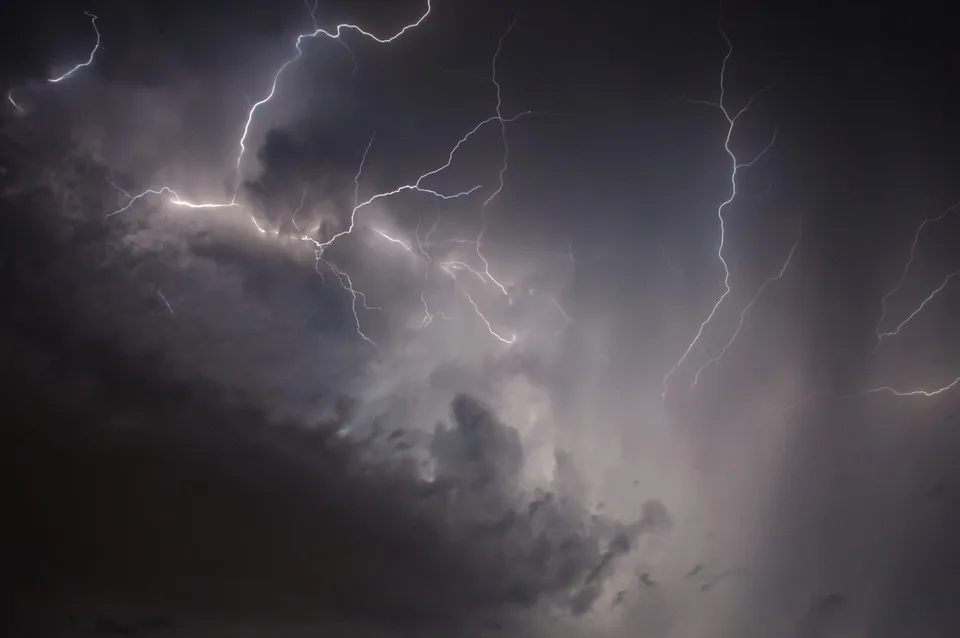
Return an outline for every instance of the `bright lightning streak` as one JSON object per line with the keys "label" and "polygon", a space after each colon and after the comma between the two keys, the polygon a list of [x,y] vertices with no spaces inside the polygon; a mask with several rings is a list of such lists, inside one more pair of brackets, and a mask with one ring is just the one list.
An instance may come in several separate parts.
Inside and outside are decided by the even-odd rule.
{"label": "bright lightning streak", "polygon": [[171,305],[167,299],[163,294],[161,290],[157,289],[157,293],[161,300],[163,301],[171,315],[176,315]]}
{"label": "bright lightning streak", "polygon": [[80,63],[61,75],[56,77],[48,78],[47,82],[57,84],[70,77],[83,68],[90,66],[94,61],[97,52],[101,47],[101,35],[96,23],[99,17],[89,12],[84,12],[91,20],[91,24],[96,35],[96,42],[88,57],[87,61]]}
{"label": "bright lightning streak", "polygon": [[390,242],[398,245],[408,252],[412,251],[412,246],[408,243],[400,239],[392,237],[383,231],[378,229],[374,229],[373,232],[374,232]]}
{"label": "bright lightning streak", "polygon": [[[136,195],[132,195],[108,179],[109,183],[126,196],[129,200],[127,204],[119,209],[105,215],[105,218],[109,218],[124,212],[133,206],[136,202],[149,195],[161,195],[165,194],[169,195],[168,202],[173,205],[194,209],[211,209],[216,208],[239,207],[240,205],[233,201],[225,203],[211,202],[213,203],[196,203],[188,201],[182,199],[178,193],[169,187],[164,186],[159,189],[148,189]],[[254,219],[254,223],[261,232],[265,232],[258,224]]]}
{"label": "bright lightning streak", "polygon": [[720,362],[726,352],[736,340],[744,325],[746,316],[751,309],[757,302],[766,288],[770,285],[782,279],[791,263],[802,238],[802,229],[801,236],[795,241],[790,250],[787,257],[778,272],[764,281],[748,304],[742,309],[738,325],[736,329],[730,338],[717,355],[711,358],[699,368],[690,387],[691,391],[699,382],[700,376],[711,364]]}
{"label": "bright lightning streak", "polygon": [[901,328],[921,310],[924,304],[945,286],[946,282],[921,304],[919,308],[892,332],[882,332],[881,327],[886,317],[888,308],[887,303],[890,297],[899,291],[906,279],[910,268],[914,260],[922,231],[927,225],[939,222],[960,206],[960,200],[947,208],[935,217],[924,219],[916,229],[910,249],[909,257],[895,286],[884,295],[881,300],[881,315],[878,320],[876,330],[877,340],[876,349],[880,346],[884,338],[898,333]]}
{"label": "bright lightning streak", "polygon": [[892,394],[898,397],[904,397],[921,396],[929,398],[947,392],[960,384],[960,377],[958,377],[947,385],[933,390],[918,389],[907,391],[898,390],[890,386],[883,386],[865,390],[859,393],[848,395],[844,398],[852,399],[853,398],[860,398],[871,394],[886,393]]}
{"label": "bright lightning streak", "polygon": [[518,335],[514,334],[509,337],[505,337],[494,330],[490,321],[487,319],[469,293],[465,291],[462,291],[465,296],[473,308],[475,312],[485,325],[488,331],[491,335],[505,344],[510,345],[515,344]]}
{"label": "bright lightning streak", "polygon": [[470,294],[460,286],[457,278],[456,271],[464,270],[473,275],[480,281],[484,283],[488,281],[484,273],[472,268],[466,263],[459,261],[448,261],[439,264],[439,268],[448,274],[455,283],[456,287],[465,297],[473,308],[474,312],[486,327],[490,335],[502,342],[506,344],[511,345],[515,343],[517,339],[516,333],[509,337],[503,336],[494,329],[490,320],[486,317]]}
{"label": "bright lightning streak", "polygon": [[25,109],[18,104],[15,100],[13,96],[13,92],[8,90],[7,96],[7,100],[14,108],[16,110],[21,113],[25,113]]}
{"label": "bright lightning streak", "polygon": [[947,275],[941,284],[931,292],[913,312],[909,315],[892,331],[879,333],[879,337],[881,340],[887,337],[898,335],[903,328],[922,311],[925,306],[935,297],[946,288],[952,279],[960,274],[960,269],[959,269]]}
{"label": "bright lightning streak", "polygon": [[732,168],[730,178],[731,189],[729,197],[719,205],[717,212],[720,228],[720,238],[717,256],[723,267],[724,272],[723,291],[714,304],[711,310],[700,326],[694,337],[680,358],[663,378],[661,397],[666,396],[669,379],[684,362],[700,339],[706,327],[716,314],[720,306],[730,293],[730,271],[724,255],[725,239],[725,228],[724,209],[737,198],[737,176],[740,169],[748,168],[760,160],[773,145],[776,139],[776,131],[770,141],[752,161],[744,163],[740,163],[730,145],[732,136],[739,118],[748,111],[759,93],[754,94],[740,110],[732,115],[725,105],[725,80],[728,63],[733,54],[732,43],[721,27],[720,32],[727,45],[728,49],[722,63],[720,77],[720,99],[717,103],[699,100],[690,100],[692,102],[716,107],[721,111],[728,125],[724,143],[724,148],[731,161]]}
{"label": "bright lightning streak", "polygon": [[427,0],[426,8],[423,14],[414,22],[404,26],[392,36],[381,38],[353,24],[339,24],[331,31],[316,27],[315,16],[316,4],[311,11],[311,17],[314,21],[314,32],[298,35],[295,42],[296,54],[281,65],[274,75],[270,89],[266,96],[253,104],[248,113],[239,142],[239,150],[236,163],[236,169],[239,178],[242,162],[246,149],[246,141],[255,115],[258,109],[270,101],[274,97],[281,76],[287,68],[302,57],[303,52],[301,47],[304,41],[324,36],[330,39],[341,41],[342,33],[347,30],[352,30],[380,44],[388,44],[399,38],[408,31],[417,27],[424,22],[431,12],[431,1]]}

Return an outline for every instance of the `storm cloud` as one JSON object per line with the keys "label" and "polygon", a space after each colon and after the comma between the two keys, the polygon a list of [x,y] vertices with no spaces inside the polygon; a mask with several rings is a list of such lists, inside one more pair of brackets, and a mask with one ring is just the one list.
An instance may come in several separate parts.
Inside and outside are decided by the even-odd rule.
{"label": "storm cloud", "polygon": [[[333,635],[358,638],[759,636],[807,638],[957,635],[959,495],[956,390],[899,397],[892,389],[941,388],[958,374],[956,271],[956,97],[951,94],[955,41],[936,12],[837,7],[827,21],[818,8],[724,5],[718,28],[715,2],[643,7],[639,17],[611,4],[564,12],[530,3],[433,1],[428,21],[387,43],[348,29],[340,40],[296,36],[346,20],[383,36],[423,14],[425,3],[108,3],[94,8],[105,48],[68,83],[46,80],[90,52],[90,19],[72,7],[36,15],[26,7],[0,20],[7,59],[23,62],[4,76],[0,139],[3,443],[13,611],[5,617],[20,635],[275,636]],[[731,132],[717,99],[732,113],[750,103]]]}

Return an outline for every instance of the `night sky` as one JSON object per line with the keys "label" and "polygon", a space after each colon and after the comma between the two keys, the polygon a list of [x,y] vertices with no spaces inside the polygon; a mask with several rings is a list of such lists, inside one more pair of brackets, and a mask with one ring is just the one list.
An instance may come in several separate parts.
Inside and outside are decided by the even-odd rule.
{"label": "night sky", "polygon": [[3,6],[0,126],[0,340],[3,371],[4,573],[10,583],[6,635],[39,636],[633,637],[920,638],[960,635],[960,421],[960,184],[960,55],[949,10],[933,3],[551,3],[528,0],[144,2],[28,3],[18,0]]}

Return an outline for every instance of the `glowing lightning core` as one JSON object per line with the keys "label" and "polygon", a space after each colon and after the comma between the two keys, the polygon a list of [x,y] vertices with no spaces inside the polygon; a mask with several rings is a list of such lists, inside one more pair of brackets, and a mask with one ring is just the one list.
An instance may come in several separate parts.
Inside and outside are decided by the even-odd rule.
{"label": "glowing lightning core", "polygon": [[716,107],[721,111],[728,125],[724,143],[724,149],[730,159],[732,167],[730,178],[731,189],[729,197],[719,205],[717,212],[720,228],[720,236],[717,256],[724,270],[723,291],[702,323],[681,357],[666,374],[663,379],[661,398],[666,395],[669,379],[681,366],[701,337],[705,328],[716,314],[718,309],[730,292],[730,271],[723,253],[725,245],[725,220],[723,215],[724,209],[737,198],[737,177],[739,169],[748,168],[760,160],[776,141],[776,131],[766,146],[750,162],[740,163],[730,146],[732,136],[738,120],[748,110],[759,93],[754,94],[740,110],[732,115],[725,105],[725,78],[728,63],[733,53],[732,42],[720,27],[720,32],[727,45],[727,52],[723,60],[720,75],[720,102],[712,102],[700,100],[690,100],[692,102]]}
{"label": "glowing lightning core", "polygon": [[78,71],[83,68],[91,65],[95,58],[97,51],[101,49],[101,35],[97,26],[98,17],[92,13],[84,12],[91,20],[92,26],[96,35],[96,42],[86,61],[78,64],[63,74],[55,77],[48,78],[47,82],[57,84],[70,77]]}

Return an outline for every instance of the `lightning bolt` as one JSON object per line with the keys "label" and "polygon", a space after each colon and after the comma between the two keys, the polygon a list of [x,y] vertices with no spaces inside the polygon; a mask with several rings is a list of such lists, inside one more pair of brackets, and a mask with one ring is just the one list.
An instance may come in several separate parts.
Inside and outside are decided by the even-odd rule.
{"label": "lightning bolt", "polygon": [[[192,202],[182,199],[179,194],[170,187],[164,186],[159,189],[148,189],[136,195],[131,194],[116,184],[108,178],[108,182],[115,188],[128,198],[128,203],[124,206],[116,210],[105,215],[105,219],[124,212],[128,210],[140,200],[150,195],[169,195],[168,202],[173,205],[193,209],[209,209],[233,207],[240,207],[238,203],[232,201],[226,203],[216,202],[200,203]],[[261,228],[258,224],[258,229],[262,232],[266,232]]]}
{"label": "lightning bolt", "polygon": [[691,391],[699,382],[700,376],[711,364],[720,362],[725,353],[733,344],[743,328],[747,314],[757,302],[766,288],[770,285],[782,279],[789,267],[802,238],[802,227],[801,235],[793,244],[786,258],[778,272],[764,281],[750,301],[742,310],[737,328],[718,354],[711,358],[698,369],[690,387]]}
{"label": "lightning bolt", "polygon": [[[353,233],[357,224],[357,215],[360,210],[380,199],[390,197],[406,191],[427,193],[442,200],[457,199],[471,194],[482,187],[477,185],[469,189],[449,195],[428,188],[423,185],[426,180],[437,175],[451,166],[457,153],[466,142],[486,125],[496,122],[499,126],[503,148],[502,162],[498,174],[497,186],[481,205],[481,227],[475,245],[476,253],[483,265],[482,272],[471,268],[462,262],[447,262],[440,266],[456,281],[455,270],[466,269],[476,275],[481,281],[491,283],[505,295],[509,297],[506,288],[490,271],[489,262],[482,252],[481,244],[485,230],[485,212],[487,207],[503,190],[508,163],[509,149],[506,134],[506,125],[528,115],[534,115],[534,111],[523,111],[511,117],[503,116],[501,86],[497,79],[497,64],[504,42],[514,26],[513,22],[499,38],[492,62],[492,81],[496,90],[495,114],[482,120],[457,141],[449,153],[444,164],[420,175],[414,182],[400,186],[392,190],[378,193],[355,205],[352,211],[348,228],[332,236],[325,242],[321,242],[318,247],[321,254],[339,239]],[[491,336],[506,344],[516,343],[516,335],[506,336],[494,329],[491,320],[485,315],[469,292],[458,286],[464,296]],[[399,244],[407,250],[412,252],[412,247],[406,242],[389,236],[381,230],[374,230],[389,241]],[[418,249],[432,262],[419,238],[418,230]]]}
{"label": "lightning bolt", "polygon": [[[905,282],[911,266],[914,261],[922,233],[925,228],[942,220],[960,207],[960,200],[945,209],[938,215],[924,219],[915,230],[911,244],[908,258],[895,285],[881,298],[881,314],[875,329],[877,340],[873,352],[876,353],[885,339],[899,335],[903,328],[921,313],[926,306],[949,285],[952,280],[960,274],[960,268],[947,275],[938,286],[931,291],[913,311],[892,330],[883,331],[882,326],[887,315],[889,299],[899,291]],[[921,397],[930,398],[946,392],[960,384],[960,376],[943,386],[930,390],[926,389],[900,390],[890,386],[881,386],[846,395],[848,399],[860,398],[875,394],[885,393],[900,397]]]}
{"label": "lightning bolt", "polygon": [[[352,298],[352,302],[351,307],[357,333],[363,340],[374,346],[378,345],[364,333],[361,326],[357,305],[358,298],[362,303],[365,310],[379,310],[379,308],[367,306],[366,297],[363,293],[356,290],[350,277],[341,271],[333,264],[325,261],[324,263],[328,266],[337,277],[344,289],[349,292]],[[322,260],[322,256],[317,258]]]}
{"label": "lightning bolt", "polygon": [[[502,88],[498,75],[498,63],[505,43],[516,23],[512,22],[500,36],[491,63],[490,81],[495,90],[494,114],[480,121],[455,143],[444,162],[407,183],[360,200],[361,178],[375,137],[371,135],[354,178],[354,197],[347,227],[322,239],[301,231],[295,218],[305,205],[307,190],[290,218],[301,240],[313,244],[316,272],[323,278],[322,265],[332,272],[342,289],[349,294],[357,335],[372,345],[377,345],[363,330],[360,311],[379,310],[355,284],[351,276],[327,256],[329,249],[359,228],[359,215],[374,203],[405,193],[421,193],[444,201],[465,198],[485,187],[479,184],[451,194],[429,186],[430,181],[451,166],[458,151],[484,127],[496,122],[503,148],[496,182],[480,206],[480,226],[475,240],[451,239],[454,243],[471,244],[477,258],[469,257],[476,267],[459,260],[435,260],[428,251],[430,236],[440,223],[440,216],[421,240],[419,218],[415,233],[417,250],[426,262],[426,278],[434,265],[449,276],[491,336],[505,344],[515,344],[518,335],[498,332],[472,295],[462,284],[460,274],[466,272],[483,285],[512,300],[508,285],[495,276],[483,248],[494,244],[485,241],[489,209],[504,190],[510,157],[506,125],[535,112],[526,110],[510,117],[504,116]],[[357,72],[357,60],[343,36],[349,31],[382,45],[390,44],[427,20],[433,10],[429,0],[419,17],[387,36],[376,35],[350,22],[323,29],[317,23],[318,0],[303,0],[310,16],[312,30],[295,36],[292,54],[275,69],[260,100],[250,101],[236,142],[233,168],[237,180],[228,201],[196,201],[183,197],[177,189],[164,185],[133,194],[109,181],[127,200],[123,206],[105,215],[106,219],[125,212],[147,197],[162,197],[169,205],[192,210],[246,207],[239,201],[249,141],[258,115],[276,98],[286,72],[305,55],[305,46],[310,40],[331,39],[346,49]],[[754,94],[735,112],[728,107],[726,85],[728,68],[735,49],[728,35],[718,28],[727,48],[720,68],[720,101],[688,100],[720,110],[727,125],[723,145],[730,162],[729,194],[714,210],[719,224],[719,244],[715,253],[723,271],[723,288],[680,357],[663,377],[661,397],[665,397],[672,377],[686,362],[731,292],[731,274],[726,253],[726,211],[738,198],[738,175],[761,159],[776,143],[777,132],[750,162],[740,162],[731,145],[738,122],[763,91]],[[882,330],[888,314],[888,302],[904,285],[925,226],[938,222],[960,206],[959,201],[935,217],[924,219],[915,231],[908,259],[895,285],[881,299],[881,314],[876,326],[877,347],[888,337],[895,336],[960,274],[960,269],[951,273],[892,331]],[[689,388],[693,389],[709,366],[720,361],[741,334],[747,316],[768,288],[785,277],[801,239],[795,240],[779,271],[764,281],[747,304],[742,308],[738,325],[719,352],[697,369]],[[897,390],[889,385],[868,389],[848,397],[885,393],[903,397],[916,396],[933,397],[960,385],[960,377],[938,389]],[[92,64],[102,47],[97,15],[86,12],[97,39],[87,59],[58,76],[47,78],[46,82],[57,85]],[[371,232],[413,254],[414,244],[378,228],[368,227]],[[425,315],[419,327],[428,327],[436,317],[452,319],[444,313],[431,311],[424,293],[420,294]],[[566,321],[557,336],[574,321],[555,298],[549,299]],[[269,231],[250,213],[251,222],[262,235]],[[16,111],[25,111],[8,91],[7,100]],[[161,290],[156,292],[171,314],[175,312]],[[567,241],[569,263],[576,263],[571,242]]]}
{"label": "lightning bolt", "polygon": [[162,290],[158,289],[157,293],[159,297],[164,303],[171,315],[176,315],[171,305],[165,296],[163,295]]}
{"label": "lightning bolt", "polygon": [[85,12],[83,13],[91,19],[91,24],[96,36],[96,42],[86,61],[76,65],[61,75],[47,79],[48,83],[57,84],[69,78],[81,69],[89,66],[93,64],[97,51],[101,49],[101,35],[97,26],[98,17],[90,12]]}
{"label": "lightning bolt", "polygon": [[892,331],[883,332],[881,327],[887,315],[888,307],[888,300],[899,291],[908,276],[909,270],[915,258],[921,234],[926,226],[937,223],[946,217],[960,206],[960,201],[953,204],[936,216],[924,219],[918,226],[913,237],[908,258],[897,282],[881,299],[881,315],[877,322],[876,331],[877,340],[875,351],[879,348],[885,338],[898,334],[901,328],[921,311],[924,305],[940,292],[957,273],[953,273],[947,276],[943,283],[928,296],[912,314],[911,314]]}
{"label": "lightning bolt", "polygon": [[722,62],[720,76],[720,97],[718,102],[699,100],[689,100],[690,102],[715,107],[722,113],[728,125],[724,142],[724,149],[731,162],[730,187],[730,195],[718,206],[717,213],[720,229],[719,247],[716,254],[724,270],[723,291],[716,300],[707,316],[702,322],[694,337],[680,358],[663,377],[661,398],[665,397],[670,377],[680,368],[702,336],[706,327],[712,320],[723,302],[731,292],[729,267],[724,255],[726,235],[724,211],[737,197],[737,177],[740,170],[750,167],[760,160],[773,145],[776,139],[776,130],[766,146],[750,162],[740,163],[731,147],[731,140],[739,118],[745,114],[762,91],[754,94],[740,110],[732,115],[725,103],[725,81],[728,64],[733,54],[733,45],[723,29],[717,26],[727,46],[727,52]]}
{"label": "lightning bolt", "polygon": [[13,90],[7,92],[7,99],[8,103],[12,105],[15,110],[20,113],[24,113],[25,109],[16,102],[13,96]]}
{"label": "lightning bolt", "polygon": [[[496,186],[481,204],[481,224],[477,239],[473,241],[477,258],[482,264],[482,269],[475,269],[462,262],[448,262],[438,265],[457,283],[456,271],[469,269],[482,283],[490,285],[509,298],[507,287],[491,271],[491,265],[481,246],[485,236],[487,208],[503,190],[508,167],[509,149],[506,133],[507,125],[536,112],[524,111],[508,117],[503,114],[502,88],[497,75],[497,64],[505,40],[515,26],[512,22],[500,37],[491,63],[492,71],[490,79],[496,91],[494,114],[476,123],[453,145],[444,162],[407,183],[360,200],[360,180],[375,137],[371,135],[354,178],[354,202],[345,228],[324,238],[314,237],[300,229],[296,222],[296,214],[303,208],[306,190],[292,219],[300,240],[314,244],[315,271],[323,277],[323,266],[333,273],[340,285],[351,297],[351,304],[358,335],[364,340],[375,345],[373,341],[362,329],[360,310],[379,309],[368,304],[366,295],[355,287],[352,277],[327,256],[330,249],[338,242],[353,234],[359,226],[359,217],[363,210],[375,203],[404,193],[422,193],[441,200],[452,200],[467,197],[483,187],[479,184],[454,193],[445,193],[427,184],[448,168],[464,145],[485,126],[497,123],[503,150]],[[274,71],[265,95],[259,100],[250,102],[237,143],[234,165],[237,183],[229,200],[197,202],[186,198],[173,187],[165,185],[133,194],[110,182],[126,199],[124,205],[104,216],[109,218],[129,210],[140,201],[151,196],[165,197],[168,204],[189,209],[245,208],[240,199],[243,163],[248,149],[248,141],[257,116],[276,96],[284,73],[304,55],[304,44],[309,40],[323,37],[343,43],[342,38],[346,31],[353,31],[380,44],[389,44],[423,23],[431,13],[431,2],[427,2],[425,10],[418,18],[387,37],[378,36],[353,24],[340,24],[330,29],[319,28],[316,22],[317,1],[305,0],[314,30],[296,36],[294,43],[295,52]],[[514,343],[517,335],[507,336],[498,332],[472,296],[458,285],[460,291],[492,336],[505,343]],[[370,228],[376,234],[412,253],[412,244],[376,228]],[[420,237],[418,222],[416,247],[428,262],[427,277],[433,260]],[[267,229],[249,212],[253,224],[259,233],[266,234]],[[570,317],[554,302],[568,321]],[[427,238],[439,222],[439,216]]]}
{"label": "lightning bolt", "polygon": [[491,277],[486,269],[482,270],[475,269],[465,262],[457,260],[441,262],[439,268],[449,275],[454,282],[456,287],[467,300],[477,316],[486,327],[490,335],[503,343],[512,344],[518,339],[516,334],[507,337],[493,329],[492,323],[469,293],[465,290],[459,282],[456,272],[465,271],[469,273],[482,283],[490,283],[502,290],[496,281]]}
{"label": "lightning bolt", "polygon": [[[497,121],[502,125],[516,121],[523,117],[534,114],[534,111],[523,111],[511,117],[491,116],[481,121],[460,138],[449,153],[446,162],[440,166],[422,174],[413,182],[399,186],[391,190],[378,193],[361,202],[356,204],[351,212],[349,225],[347,229],[335,234],[321,244],[321,249],[325,250],[342,237],[352,234],[356,227],[357,221],[357,214],[364,208],[380,200],[394,196],[404,192],[418,192],[430,195],[442,200],[449,200],[462,198],[479,190],[482,186],[478,184],[466,190],[450,194],[445,194],[422,185],[424,181],[441,173],[452,165],[455,155],[466,142],[487,124]],[[363,157],[365,157],[373,141],[372,137]],[[493,277],[488,275],[492,281]],[[359,173],[355,184],[359,178]]]}
{"label": "lightning bolt", "polygon": [[393,237],[389,235],[385,232],[379,229],[373,229],[373,232],[377,234],[385,239],[390,242],[398,245],[408,252],[412,252],[412,246],[408,243],[398,238]]}
{"label": "lightning bolt", "polygon": [[322,37],[342,42],[342,35],[344,31],[351,30],[380,44],[389,44],[401,37],[407,32],[420,26],[432,12],[431,0],[427,0],[426,7],[422,15],[416,21],[406,25],[389,37],[379,37],[353,24],[342,23],[337,25],[332,31],[316,27],[315,14],[316,4],[311,12],[311,17],[314,22],[314,30],[309,33],[300,34],[296,39],[295,44],[296,54],[281,65],[274,75],[270,89],[266,96],[253,104],[248,113],[239,142],[239,150],[236,163],[237,176],[240,176],[241,166],[246,149],[245,143],[247,138],[257,110],[271,100],[276,93],[280,78],[286,69],[302,57],[303,53],[302,46],[305,41]]}
{"label": "lightning bolt", "polygon": [[940,285],[936,288],[919,304],[917,308],[902,321],[891,331],[878,333],[879,339],[881,340],[878,344],[885,338],[898,335],[903,328],[923,310],[923,308],[941,292],[945,289],[952,279],[960,274],[960,268],[946,276]]}
{"label": "lightning bolt", "polygon": [[[325,283],[322,272],[319,270],[321,262],[334,274],[341,286],[351,297],[351,309],[357,333],[363,340],[376,347],[376,343],[364,333],[361,324],[357,304],[359,300],[365,310],[380,310],[380,308],[368,304],[366,295],[356,289],[350,276],[339,269],[335,264],[330,262],[323,257],[325,249],[330,245],[322,243],[306,234],[301,234],[301,240],[313,243],[315,247],[315,271],[321,276],[321,280]],[[359,191],[359,182],[371,147],[372,147],[375,137],[373,133],[363,152],[359,166],[354,178],[354,216],[358,207]],[[296,229],[301,232],[295,221],[296,214],[303,208],[305,200],[307,189],[304,189],[299,207],[295,210],[291,218]]]}
{"label": "lightning bolt", "polygon": [[490,335],[505,344],[511,345],[515,343],[517,339],[517,335],[513,334],[509,336],[505,336],[494,329],[491,321],[487,318],[471,295],[460,285],[456,272],[462,270],[471,274],[483,283],[487,283],[488,279],[485,273],[471,267],[463,261],[447,261],[439,264],[440,269],[450,276],[459,292],[465,297],[476,315],[485,326]]}
{"label": "lightning bolt", "polygon": [[[251,104],[246,116],[238,142],[238,151],[235,162],[237,182],[230,202],[215,204],[195,204],[183,199],[170,187],[164,186],[158,189],[148,189],[136,196],[131,196],[131,200],[127,206],[112,213],[108,217],[126,210],[134,203],[146,195],[157,195],[168,193],[172,195],[171,203],[192,208],[219,208],[239,206],[238,200],[241,178],[242,163],[247,149],[246,143],[257,112],[274,98],[282,75],[288,68],[303,56],[302,46],[305,41],[322,37],[342,42],[341,38],[345,31],[353,31],[380,44],[388,44],[399,38],[408,31],[417,27],[425,21],[432,11],[431,1],[427,0],[426,8],[417,20],[404,26],[389,37],[380,37],[353,24],[343,23],[330,30],[316,27],[315,14],[316,4],[312,7],[308,5],[314,25],[313,31],[299,34],[295,40],[294,46],[296,53],[280,65],[274,74],[269,89],[264,97]],[[254,223],[261,232],[263,230],[254,218]]]}
{"label": "lightning bolt", "polygon": [[476,314],[482,321],[485,325],[489,333],[504,344],[511,345],[515,343],[517,339],[517,335],[513,334],[508,337],[497,332],[493,327],[489,319],[482,312],[470,294],[466,290],[461,291],[472,307]]}
{"label": "lightning bolt", "polygon": [[855,394],[846,395],[846,398],[851,399],[864,397],[872,394],[887,393],[899,397],[905,397],[922,396],[928,398],[936,396],[946,392],[952,389],[960,384],[960,378],[959,376],[946,385],[933,390],[919,389],[911,390],[907,391],[899,390],[890,386],[882,386],[865,390]]}
{"label": "lightning bolt", "polygon": [[[247,147],[246,142],[258,110],[274,98],[283,72],[303,56],[302,44],[307,40],[325,37],[342,42],[341,38],[345,31],[354,31],[381,44],[391,43],[408,31],[417,27],[428,17],[432,8],[429,0],[424,11],[417,20],[404,26],[389,37],[380,37],[353,24],[342,23],[330,31],[316,26],[315,14],[317,3],[308,6],[314,28],[312,32],[300,34],[295,41],[296,53],[282,64],[274,74],[267,94],[260,100],[251,104],[244,122],[238,144],[238,151],[235,163],[238,180],[231,199],[226,202],[195,202],[185,199],[175,190],[168,186],[145,190],[135,196],[110,182],[128,198],[126,205],[106,215],[107,218],[125,212],[142,199],[150,195],[167,195],[169,204],[193,209],[242,207],[238,201],[242,164]],[[377,200],[406,191],[415,191],[427,192],[443,198],[453,198],[468,194],[479,187],[450,196],[420,187],[420,182],[452,163],[453,152],[444,167],[420,177],[416,184],[402,186],[392,191],[378,194],[363,202],[357,202],[359,191],[359,179],[374,139],[371,135],[355,179],[355,201],[348,230],[336,234],[325,242],[320,242],[299,231],[303,240],[315,243],[316,268],[319,274],[319,264],[323,263],[333,272],[340,284],[351,296],[351,305],[359,337],[372,344],[376,344],[362,331],[358,309],[358,301],[367,310],[378,309],[368,305],[365,295],[354,287],[352,279],[334,264],[323,258],[325,252],[337,239],[352,232],[355,226],[357,211]],[[259,233],[266,233],[265,229],[251,214],[251,220]],[[56,80],[64,79],[76,69]],[[91,63],[97,48],[91,54]]]}
{"label": "lightning bolt", "polygon": [[325,277],[323,273],[320,269],[320,264],[325,263],[319,250],[319,242],[301,229],[296,221],[296,217],[302,210],[305,204],[308,188],[304,188],[299,206],[295,209],[291,215],[291,222],[299,235],[299,239],[302,241],[313,243],[316,248],[315,252],[315,264],[314,268],[316,273],[320,276],[322,285],[326,285]]}

